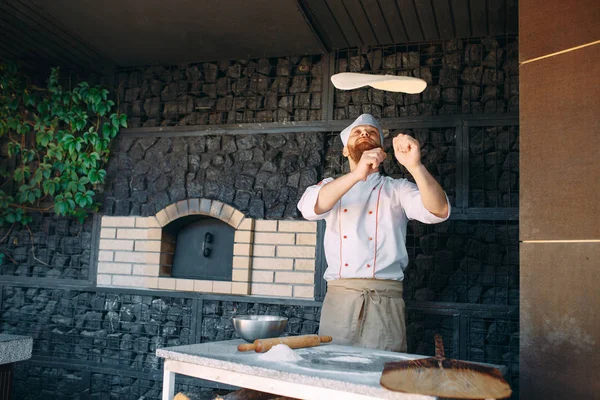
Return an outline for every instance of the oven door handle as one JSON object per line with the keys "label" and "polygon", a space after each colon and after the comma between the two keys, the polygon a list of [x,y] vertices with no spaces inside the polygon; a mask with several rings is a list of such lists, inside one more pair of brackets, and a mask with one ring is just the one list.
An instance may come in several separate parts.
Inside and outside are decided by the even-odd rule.
{"label": "oven door handle", "polygon": [[202,252],[204,257],[209,258],[211,254],[212,250],[209,246],[209,244],[213,242],[213,236],[210,232],[206,232],[204,236],[204,239],[202,247]]}

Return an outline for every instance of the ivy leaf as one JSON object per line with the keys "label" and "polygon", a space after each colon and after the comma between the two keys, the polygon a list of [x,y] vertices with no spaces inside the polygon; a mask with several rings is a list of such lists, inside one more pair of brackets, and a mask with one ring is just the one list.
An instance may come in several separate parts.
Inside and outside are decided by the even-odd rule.
{"label": "ivy leaf", "polygon": [[[50,165],[46,164],[42,164],[39,166],[44,169],[43,170],[42,174],[44,179],[50,179],[51,174]],[[43,165],[43,167],[41,166]]]}
{"label": "ivy leaf", "polygon": [[78,190],[78,186],[77,182],[74,182],[72,181],[67,184],[67,190],[72,193],[76,193]]}
{"label": "ivy leaf", "polygon": [[45,134],[41,134],[43,135],[38,136],[38,143],[45,147],[49,144],[50,140],[50,139],[49,135]]}
{"label": "ivy leaf", "polygon": [[8,153],[9,157],[11,157],[20,153],[20,151],[21,147],[19,143],[13,142],[9,142],[7,148],[8,146]]}
{"label": "ivy leaf", "polygon": [[75,137],[71,134],[67,134],[63,135],[60,141],[65,145],[70,143],[74,141]]}
{"label": "ivy leaf", "polygon": [[87,199],[85,195],[83,193],[79,192],[75,194],[75,200],[78,205],[82,207],[85,207],[87,204]]}
{"label": "ivy leaf", "polygon": [[24,181],[29,174],[29,168],[28,166],[25,166],[15,169],[13,176],[14,176],[14,180],[19,183]]}
{"label": "ivy leaf", "polygon": [[93,185],[94,184],[100,183],[99,175],[97,171],[92,171],[89,173],[90,181]]}
{"label": "ivy leaf", "polygon": [[109,123],[105,122],[102,127],[102,130],[103,138],[106,139],[110,138],[111,132],[111,126]]}
{"label": "ivy leaf", "polygon": [[86,122],[83,120],[77,120],[75,124],[77,130],[80,131],[84,129]]}
{"label": "ivy leaf", "polygon": [[34,175],[34,179],[33,179],[36,184],[39,184],[41,181],[43,177],[44,170],[40,168],[38,168],[35,173]]}
{"label": "ivy leaf", "polygon": [[42,183],[42,188],[44,193],[47,194],[53,195],[54,189],[54,182],[49,180],[47,180]]}

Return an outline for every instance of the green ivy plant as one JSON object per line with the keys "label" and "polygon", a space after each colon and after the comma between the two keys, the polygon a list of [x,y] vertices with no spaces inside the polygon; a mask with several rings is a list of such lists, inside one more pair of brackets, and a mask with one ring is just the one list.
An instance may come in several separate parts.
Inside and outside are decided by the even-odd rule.
{"label": "green ivy plant", "polygon": [[111,142],[119,132],[120,127],[127,127],[127,116],[116,111],[115,103],[109,97],[109,91],[98,86],[92,87],[87,82],[79,82],[73,89],[61,87],[58,67],[52,69],[46,87],[36,87],[19,69],[15,63],[0,64],[0,141],[13,164],[8,168],[0,168],[0,225],[19,223],[25,225],[31,221],[30,213],[53,210],[57,215],[72,216],[83,222],[88,213],[98,211],[99,203],[95,200],[97,188],[105,182],[106,172],[103,167],[108,160]]}

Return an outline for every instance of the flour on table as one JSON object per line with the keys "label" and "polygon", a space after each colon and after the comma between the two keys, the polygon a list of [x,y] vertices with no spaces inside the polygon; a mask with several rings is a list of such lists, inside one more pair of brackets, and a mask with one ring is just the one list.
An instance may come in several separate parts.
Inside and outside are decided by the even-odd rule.
{"label": "flour on table", "polygon": [[294,362],[302,360],[302,357],[297,354],[288,346],[284,344],[280,344],[273,346],[268,352],[259,355],[259,359],[263,361],[280,362]]}
{"label": "flour on table", "polygon": [[337,356],[339,357],[334,357],[326,359],[328,361],[349,362],[368,364],[372,363],[372,360],[367,358],[350,356]]}

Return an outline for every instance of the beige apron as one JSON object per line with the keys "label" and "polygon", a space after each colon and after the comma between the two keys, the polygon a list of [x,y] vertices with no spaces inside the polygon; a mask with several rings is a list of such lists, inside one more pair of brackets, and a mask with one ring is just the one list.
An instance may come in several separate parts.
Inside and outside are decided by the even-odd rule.
{"label": "beige apron", "polygon": [[406,352],[405,304],[403,298],[403,285],[401,281],[370,279],[337,279],[329,282],[326,296],[322,307],[319,334],[332,336],[335,344],[345,345],[399,352]]}

